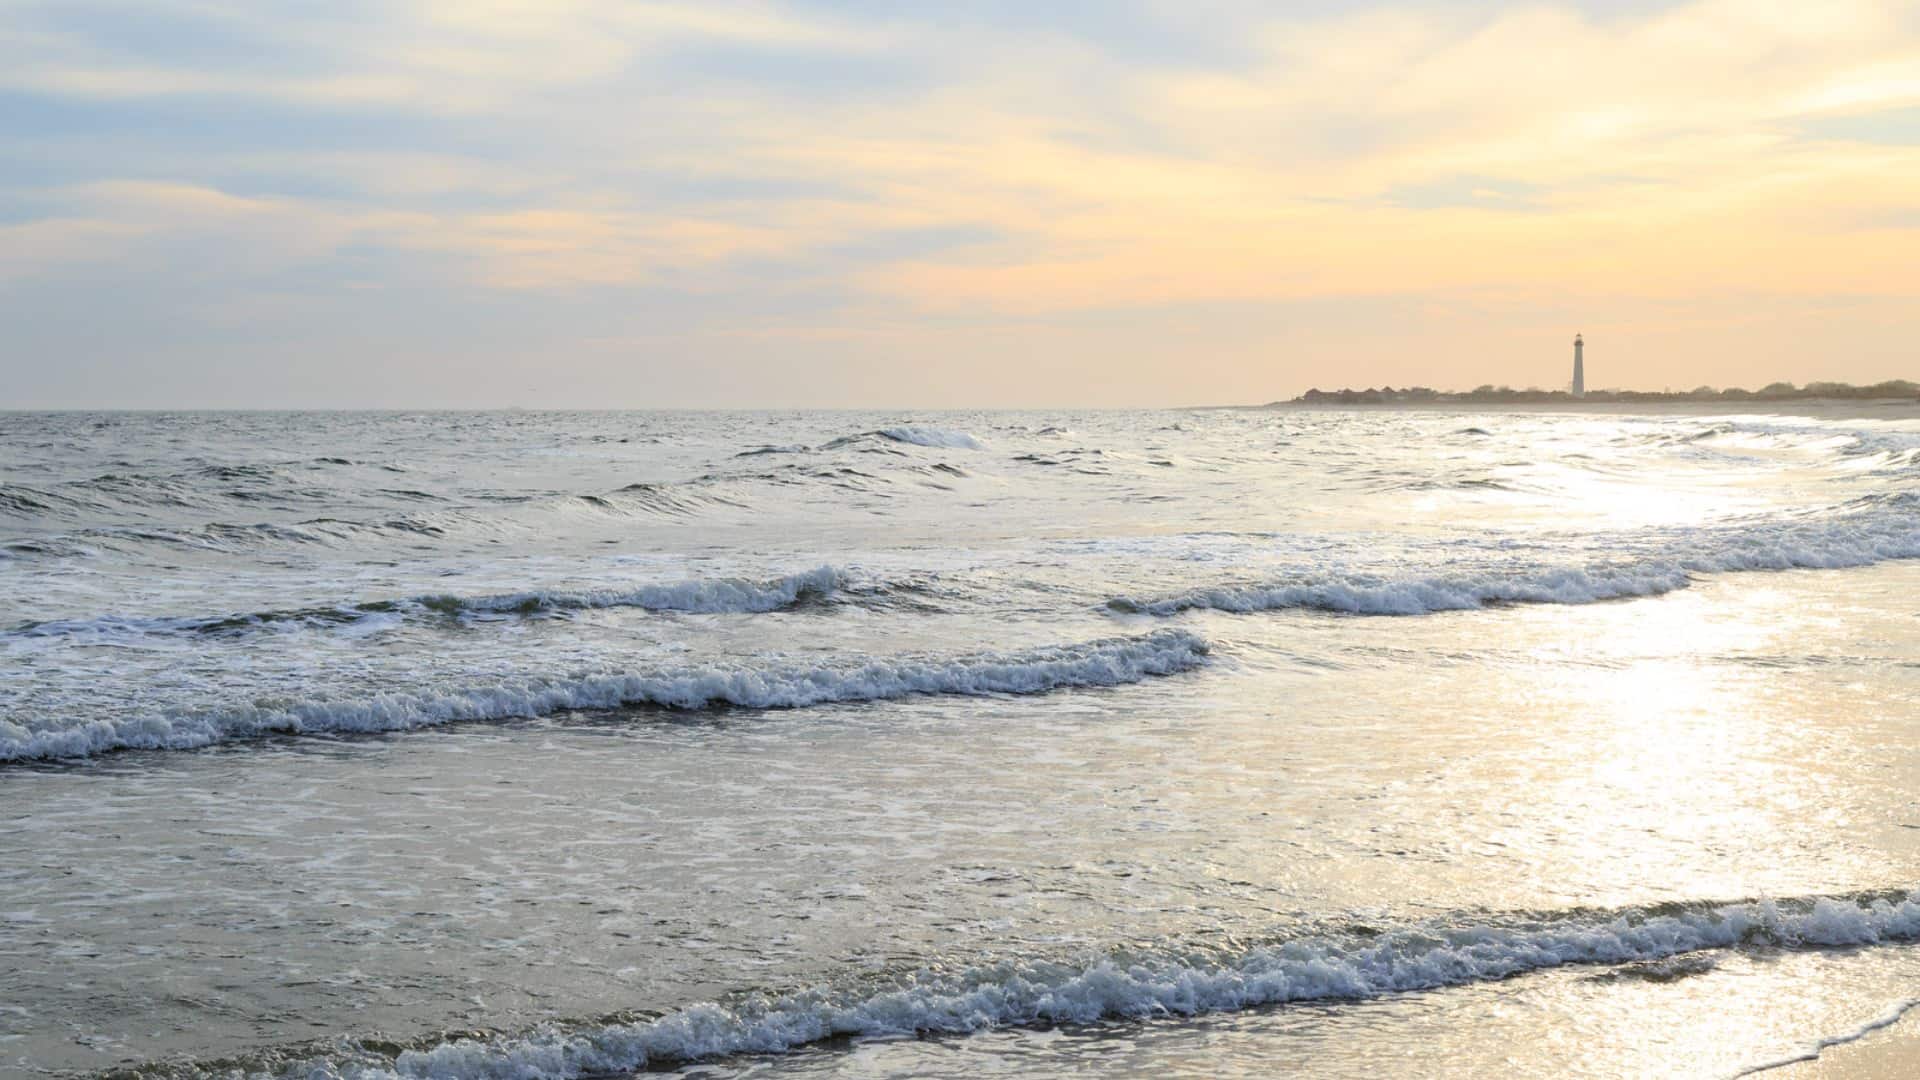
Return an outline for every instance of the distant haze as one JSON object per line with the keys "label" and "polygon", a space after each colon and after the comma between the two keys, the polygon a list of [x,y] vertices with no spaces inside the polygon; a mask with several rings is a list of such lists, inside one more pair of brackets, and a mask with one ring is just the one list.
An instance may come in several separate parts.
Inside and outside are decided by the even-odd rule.
{"label": "distant haze", "polygon": [[1488,5],[1459,3],[951,3],[522,0],[315,4],[0,0],[0,407],[1142,405],[1273,401],[1315,386],[1565,386],[1575,331],[1586,334],[1587,386],[1653,389],[1920,376],[1920,5],[1868,0]]}

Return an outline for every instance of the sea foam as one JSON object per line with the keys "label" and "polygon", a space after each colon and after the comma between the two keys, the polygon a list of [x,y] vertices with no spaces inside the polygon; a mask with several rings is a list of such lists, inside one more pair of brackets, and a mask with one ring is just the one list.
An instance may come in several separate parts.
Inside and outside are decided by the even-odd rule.
{"label": "sea foam", "polygon": [[987,444],[966,431],[920,426],[897,426],[837,438],[821,445],[820,449],[836,449],[875,439],[930,448],[985,450]]}
{"label": "sea foam", "polygon": [[992,1028],[1188,1016],[1292,1002],[1359,999],[1502,979],[1553,967],[1647,962],[1705,950],[1758,946],[1789,949],[1867,946],[1920,939],[1920,897],[1910,894],[1750,902],[1655,912],[1584,913],[1517,926],[1428,923],[1363,934],[1282,939],[1238,947],[1138,947],[1077,962],[1019,960],[958,971],[917,971],[867,989],[812,988],[788,994],[695,1004],[640,1022],[544,1028],[513,1036],[453,1039],[383,1061],[332,1061],[302,1064],[300,1075],[371,1080],[470,1077],[540,1080],[614,1074],[736,1054],[782,1052],[837,1036],[876,1037],[971,1033]]}
{"label": "sea foam", "polygon": [[415,603],[459,611],[490,612],[518,612],[633,607],[649,610],[697,613],[764,613],[790,607],[808,597],[829,597],[847,585],[849,574],[837,568],[824,565],[811,570],[762,581],[733,578],[695,580],[627,589],[573,591],[541,590],[472,597],[418,597]]}
{"label": "sea foam", "polygon": [[1613,570],[1553,569],[1532,573],[1441,574],[1429,577],[1393,577],[1358,575],[1335,580],[1220,586],[1149,598],[1115,597],[1108,606],[1120,612],[1168,615],[1196,608],[1242,613],[1298,608],[1367,615],[1413,615],[1476,608],[1496,603],[1577,603],[1660,594],[1687,586],[1690,579],[1686,569],[1671,564]]}
{"label": "sea foam", "polygon": [[543,615],[595,609],[623,608],[705,614],[759,614],[787,609],[807,601],[832,598],[854,579],[847,570],[826,566],[769,579],[720,578],[698,579],[620,589],[576,590],[536,590],[468,596],[440,594],[299,609],[179,617],[118,615],[27,623],[0,632],[0,637],[69,638],[92,643],[122,642],[139,636],[221,633],[306,626],[323,627],[393,621],[409,616],[510,615]]}
{"label": "sea foam", "polygon": [[567,711],[646,706],[693,710],[727,706],[778,709],[924,695],[1034,694],[1064,688],[1114,686],[1189,670],[1204,663],[1210,648],[1204,638],[1180,629],[1005,653],[875,659],[828,666],[700,667],[653,673],[615,673],[553,679],[514,680],[427,692],[386,694],[354,699],[314,699],[228,709],[99,719],[67,727],[30,727],[0,719],[0,762],[89,756],[120,749],[189,749],[269,734],[403,731],[459,722],[531,717]]}
{"label": "sea foam", "polygon": [[1911,497],[1902,495],[1827,514],[1725,527],[1662,531],[1624,536],[1617,546],[1624,555],[1581,565],[1516,565],[1394,574],[1362,571],[1336,574],[1304,573],[1288,580],[1217,585],[1157,596],[1117,596],[1107,603],[1112,610],[1165,616],[1196,608],[1242,613],[1300,608],[1369,615],[1414,615],[1508,603],[1579,603],[1658,595],[1687,587],[1697,574],[1766,570],[1849,568],[1920,556],[1920,520]]}
{"label": "sea foam", "polygon": [[985,448],[985,444],[973,435],[963,431],[917,426],[902,426],[879,430],[878,434],[893,441],[928,447],[980,450]]}

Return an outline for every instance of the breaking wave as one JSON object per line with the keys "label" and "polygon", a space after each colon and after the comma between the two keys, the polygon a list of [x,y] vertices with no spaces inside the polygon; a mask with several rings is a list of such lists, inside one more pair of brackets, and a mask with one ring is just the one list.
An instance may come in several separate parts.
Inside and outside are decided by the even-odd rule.
{"label": "breaking wave", "polygon": [[968,432],[957,430],[918,426],[899,426],[840,437],[821,445],[820,449],[837,449],[876,439],[897,443],[931,448],[985,450],[986,444]]}
{"label": "breaking wave", "polygon": [[416,602],[435,609],[456,612],[527,613],[626,607],[694,613],[763,613],[784,609],[806,600],[830,597],[849,583],[848,573],[831,566],[822,567],[761,582],[732,578],[689,581],[627,590],[534,591],[473,597],[420,597]]}
{"label": "breaking wave", "polygon": [[879,430],[878,434],[893,441],[927,447],[978,450],[985,449],[985,444],[968,432],[927,427],[904,426]]}
{"label": "breaking wave", "polygon": [[19,637],[63,637],[97,640],[144,634],[203,634],[300,625],[324,626],[398,615],[546,615],[593,609],[624,608],[704,614],[767,613],[833,597],[853,580],[846,571],[826,565],[811,570],[762,581],[735,578],[703,579],[625,589],[572,591],[541,590],[473,596],[435,595],[325,607],[197,617],[157,617],[107,616],[90,619],[45,621],[21,625],[0,634]]}
{"label": "breaking wave", "polygon": [[1891,429],[1877,425],[1841,430],[1819,424],[1742,420],[1727,421],[1687,430],[1659,432],[1626,437],[1623,441],[1659,446],[1706,450],[1734,456],[1789,453],[1816,459],[1825,459],[1853,471],[1902,473],[1920,461],[1920,441],[1913,430]]}
{"label": "breaking wave", "polygon": [[1355,1000],[1496,980],[1561,966],[1643,964],[1705,951],[1747,948],[1813,949],[1868,946],[1920,939],[1920,894],[1879,894],[1567,912],[1545,917],[1441,921],[1224,944],[1153,943],[1069,960],[1022,959],[958,970],[932,968],[775,995],[754,994],[696,1004],[635,1022],[554,1024],[511,1036],[461,1036],[385,1054],[361,1044],[331,1060],[301,1061],[281,1074],[361,1080],[469,1076],[534,1080],[612,1075],[745,1053],[781,1053],[836,1037],[891,1037],[970,1033],[997,1028],[1181,1017],[1298,1002]]}
{"label": "breaking wave", "polygon": [[193,749],[230,741],[273,734],[396,732],[462,722],[531,717],[568,711],[650,706],[679,710],[700,710],[726,706],[775,709],[931,695],[1031,694],[1066,688],[1115,686],[1190,670],[1204,663],[1210,648],[1204,639],[1186,631],[1164,630],[1153,633],[1008,653],[987,653],[956,657],[907,657],[811,667],[702,667],[646,674],[620,673],[502,682],[434,692],[385,694],[361,699],[260,703],[244,708],[99,719],[67,727],[30,727],[0,719],[0,762],[85,757],[122,749]]}
{"label": "breaking wave", "polygon": [[1400,575],[1367,573],[1198,588],[1158,597],[1116,597],[1107,602],[1111,610],[1164,616],[1198,608],[1240,613],[1290,609],[1308,609],[1367,615],[1413,615],[1515,603],[1575,604],[1657,595],[1688,587],[1696,574],[1765,570],[1849,568],[1920,556],[1920,520],[1910,496],[1904,494],[1853,503],[1845,512],[1753,526],[1675,532],[1640,538],[1623,546],[1645,550],[1640,558],[1572,566],[1518,566]]}
{"label": "breaking wave", "polygon": [[1691,579],[1685,568],[1669,567],[1613,572],[1567,569],[1524,575],[1494,573],[1398,579],[1360,575],[1337,581],[1228,586],[1193,590],[1156,598],[1115,597],[1107,604],[1114,611],[1165,616],[1196,608],[1238,613],[1291,609],[1305,609],[1368,615],[1416,615],[1440,611],[1471,609],[1499,603],[1582,603],[1661,594],[1685,587]]}

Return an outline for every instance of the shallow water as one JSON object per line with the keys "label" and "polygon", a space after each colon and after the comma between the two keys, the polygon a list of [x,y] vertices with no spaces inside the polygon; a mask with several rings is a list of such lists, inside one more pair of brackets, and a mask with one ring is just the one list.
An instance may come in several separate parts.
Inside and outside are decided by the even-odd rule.
{"label": "shallow water", "polygon": [[662,1067],[694,1074],[1379,1074],[1727,1075],[1854,1030],[1915,994],[1920,571],[1916,423],[1735,418],[1227,411],[1065,414],[268,414],[0,416],[0,793],[0,1061],[32,1076],[140,1065],[181,1074],[591,1075]]}

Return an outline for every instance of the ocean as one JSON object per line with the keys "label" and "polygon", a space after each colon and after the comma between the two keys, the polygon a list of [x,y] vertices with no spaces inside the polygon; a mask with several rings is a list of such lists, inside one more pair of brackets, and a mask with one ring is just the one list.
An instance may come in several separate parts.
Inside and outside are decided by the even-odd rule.
{"label": "ocean", "polygon": [[1882,1025],[1920,994],[1920,422],[1756,415],[1252,409],[1127,412],[8,413],[0,430],[0,1074],[168,1077],[1003,1076],[1733,1076]]}

